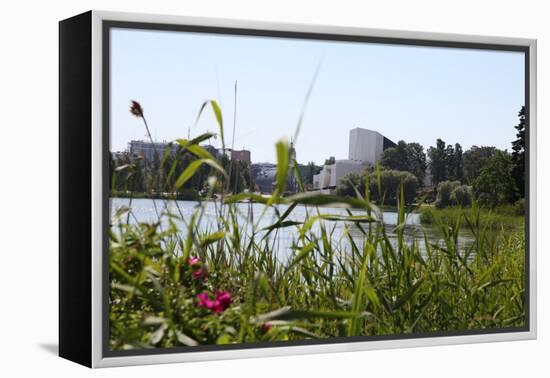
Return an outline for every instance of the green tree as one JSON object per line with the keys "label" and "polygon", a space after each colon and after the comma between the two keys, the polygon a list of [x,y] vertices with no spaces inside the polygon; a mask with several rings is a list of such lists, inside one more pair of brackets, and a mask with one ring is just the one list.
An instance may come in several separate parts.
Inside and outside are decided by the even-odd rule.
{"label": "green tree", "polygon": [[479,176],[473,181],[473,188],[475,197],[480,205],[492,208],[502,204],[515,202],[518,193],[514,179],[512,175],[513,164],[511,156],[506,151],[497,151],[492,157],[488,159],[486,163],[481,170]]}
{"label": "green tree", "polygon": [[143,159],[132,156],[126,152],[119,155],[114,159],[111,153],[110,160],[110,184],[113,190],[120,191],[143,192],[148,191],[146,173],[143,162]]}
{"label": "green tree", "polygon": [[341,196],[356,197],[355,189],[359,190],[360,193],[364,193],[365,185],[365,173],[360,174],[356,172],[351,172],[341,178],[336,187],[336,193]]}
{"label": "green tree", "polygon": [[463,161],[464,179],[467,184],[472,184],[479,175],[481,170],[489,158],[490,158],[498,151],[496,147],[483,146],[479,147],[477,146],[473,146],[463,154]]}
{"label": "green tree", "polygon": [[[370,188],[371,198],[379,204],[390,205],[397,205],[400,194],[401,186],[403,186],[404,195],[406,204],[410,204],[414,201],[417,188],[419,184],[417,177],[410,173],[411,172],[391,170],[382,170],[380,173],[380,193],[378,189],[377,176],[377,172],[372,172],[369,180],[370,184]],[[361,182],[365,182],[364,178]]]}
{"label": "green tree", "polygon": [[455,205],[465,207],[470,207],[472,203],[472,187],[467,185],[460,185],[453,190],[451,194],[451,202]]}
{"label": "green tree", "polygon": [[390,205],[396,205],[400,195],[401,185],[403,185],[405,200],[406,204],[410,204],[414,201],[417,188],[419,184],[417,178],[411,172],[392,170],[380,170],[380,192],[378,186],[378,179],[376,171],[366,169],[361,173],[353,172],[348,174],[341,178],[336,188],[336,194],[343,196],[356,197],[356,189],[363,195],[365,192],[366,175],[369,175],[369,189],[371,199],[379,204]]}
{"label": "green tree", "polygon": [[[240,160],[230,159],[226,154],[222,154],[218,159],[220,164],[229,175],[229,183],[218,171],[217,176],[218,180],[225,190],[234,193],[240,193],[247,189],[253,189],[254,185],[250,171],[250,166],[247,162]],[[200,183],[199,188],[202,188],[208,176],[200,179]]]}
{"label": "green tree", "polygon": [[457,180],[462,181],[464,177],[463,168],[463,151],[461,145],[457,142],[452,150],[452,154],[447,154],[448,164],[448,171],[449,179]]}
{"label": "green tree", "polygon": [[445,146],[445,142],[441,139],[437,139],[436,143],[436,147],[430,147],[428,150],[428,155],[430,162],[430,166],[432,178],[433,183],[436,185],[443,181],[445,181],[447,177],[447,154]]}
{"label": "green tree", "polygon": [[525,197],[525,127],[526,123],[525,112],[525,107],[524,105],[518,113],[519,123],[514,127],[517,131],[516,135],[517,139],[512,142],[512,157],[513,167],[512,172],[520,197]]}
{"label": "green tree", "polygon": [[426,155],[422,146],[417,143],[408,143],[407,142],[400,140],[395,147],[387,148],[382,154],[380,163],[385,169],[404,171],[410,172],[416,176],[419,182],[422,182],[425,175],[425,171],[427,166],[426,159]]}
{"label": "green tree", "polygon": [[304,185],[308,185],[308,186],[313,184],[313,176],[317,174],[321,171],[321,167],[319,167],[313,162],[309,162],[306,167],[305,171],[306,173],[303,178],[304,184]]}
{"label": "green tree", "polygon": [[439,183],[437,187],[437,192],[435,204],[436,208],[444,208],[453,205],[452,194],[455,189],[460,186],[460,181],[455,181],[447,180]]}

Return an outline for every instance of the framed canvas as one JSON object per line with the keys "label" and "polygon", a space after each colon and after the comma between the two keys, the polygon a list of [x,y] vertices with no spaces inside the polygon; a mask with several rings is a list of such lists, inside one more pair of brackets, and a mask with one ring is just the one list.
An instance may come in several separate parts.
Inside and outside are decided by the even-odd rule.
{"label": "framed canvas", "polygon": [[59,355],[89,367],[99,367],[529,339],[536,338],[536,40],[528,39],[432,33],[91,11],[60,22],[59,90],[60,182]]}

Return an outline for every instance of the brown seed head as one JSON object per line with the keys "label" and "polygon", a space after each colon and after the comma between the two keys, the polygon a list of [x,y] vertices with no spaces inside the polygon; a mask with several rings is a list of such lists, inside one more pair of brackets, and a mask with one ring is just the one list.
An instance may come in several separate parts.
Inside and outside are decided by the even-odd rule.
{"label": "brown seed head", "polygon": [[130,110],[131,114],[132,114],[137,117],[143,117],[143,110],[140,104],[136,101],[132,100],[131,103]]}

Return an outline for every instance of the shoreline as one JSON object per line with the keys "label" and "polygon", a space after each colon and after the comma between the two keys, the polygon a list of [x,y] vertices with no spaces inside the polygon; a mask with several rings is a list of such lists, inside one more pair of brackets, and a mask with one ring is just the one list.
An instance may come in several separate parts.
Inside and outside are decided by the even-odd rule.
{"label": "shoreline", "polygon": [[[181,196],[178,198],[173,198],[173,195],[168,196],[152,195],[142,192],[136,192],[129,195],[121,193],[115,193],[115,195],[109,194],[109,199],[119,198],[120,199],[143,199],[156,200],[179,201],[195,202],[199,203],[204,202],[223,203],[222,198],[214,199],[201,198],[200,196],[193,197],[186,195]],[[387,205],[383,206],[375,205],[385,212],[398,212],[398,206],[391,206]],[[232,202],[239,204],[262,204],[261,202],[246,200]],[[322,206],[316,206],[316,207],[327,208],[346,208],[346,207],[336,206],[329,206],[326,205]],[[349,209],[357,211],[365,211],[361,208],[347,207]],[[412,213],[419,214],[418,208],[407,213]],[[309,206],[314,207],[314,205],[307,205],[301,204],[298,206]]]}

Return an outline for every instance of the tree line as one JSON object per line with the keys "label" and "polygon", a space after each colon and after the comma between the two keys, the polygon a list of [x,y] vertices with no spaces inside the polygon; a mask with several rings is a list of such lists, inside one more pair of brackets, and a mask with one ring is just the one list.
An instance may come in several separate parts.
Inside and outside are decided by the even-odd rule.
{"label": "tree line", "polygon": [[139,193],[145,193],[149,196],[154,196],[160,193],[168,192],[176,194],[179,199],[197,200],[208,188],[208,177],[216,176],[218,184],[216,188],[212,188],[214,192],[224,191],[237,193],[254,188],[254,182],[250,172],[250,164],[244,161],[230,159],[226,154],[220,154],[216,159],[228,174],[228,179],[207,165],[200,166],[192,177],[179,188],[174,190],[176,181],[184,171],[197,157],[187,151],[179,149],[173,154],[159,155],[165,151],[161,151],[150,161],[140,156],[135,156],[126,151],[115,156],[110,155],[110,167],[111,175],[110,186],[113,194],[122,195],[128,192]]}
{"label": "tree line", "polygon": [[[512,203],[525,196],[525,106],[518,113],[519,123],[514,126],[516,130],[516,138],[511,144],[512,153],[505,150],[500,150],[492,146],[473,146],[465,152],[459,143],[448,144],[442,139],[437,139],[435,145],[428,148],[426,152],[420,143],[408,143],[402,140],[394,147],[386,149],[382,154],[380,161],[382,172],[379,185],[386,196],[386,204],[396,203],[398,190],[394,187],[402,181],[408,184],[404,188],[406,200],[411,203],[420,188],[431,187],[435,198],[435,204],[440,207],[455,205],[467,206],[474,197],[482,206],[493,207],[508,203]],[[374,169],[370,167],[360,174],[355,173],[349,174],[342,179],[337,188],[337,192],[342,195],[353,195],[358,186],[367,179],[372,183]]]}

